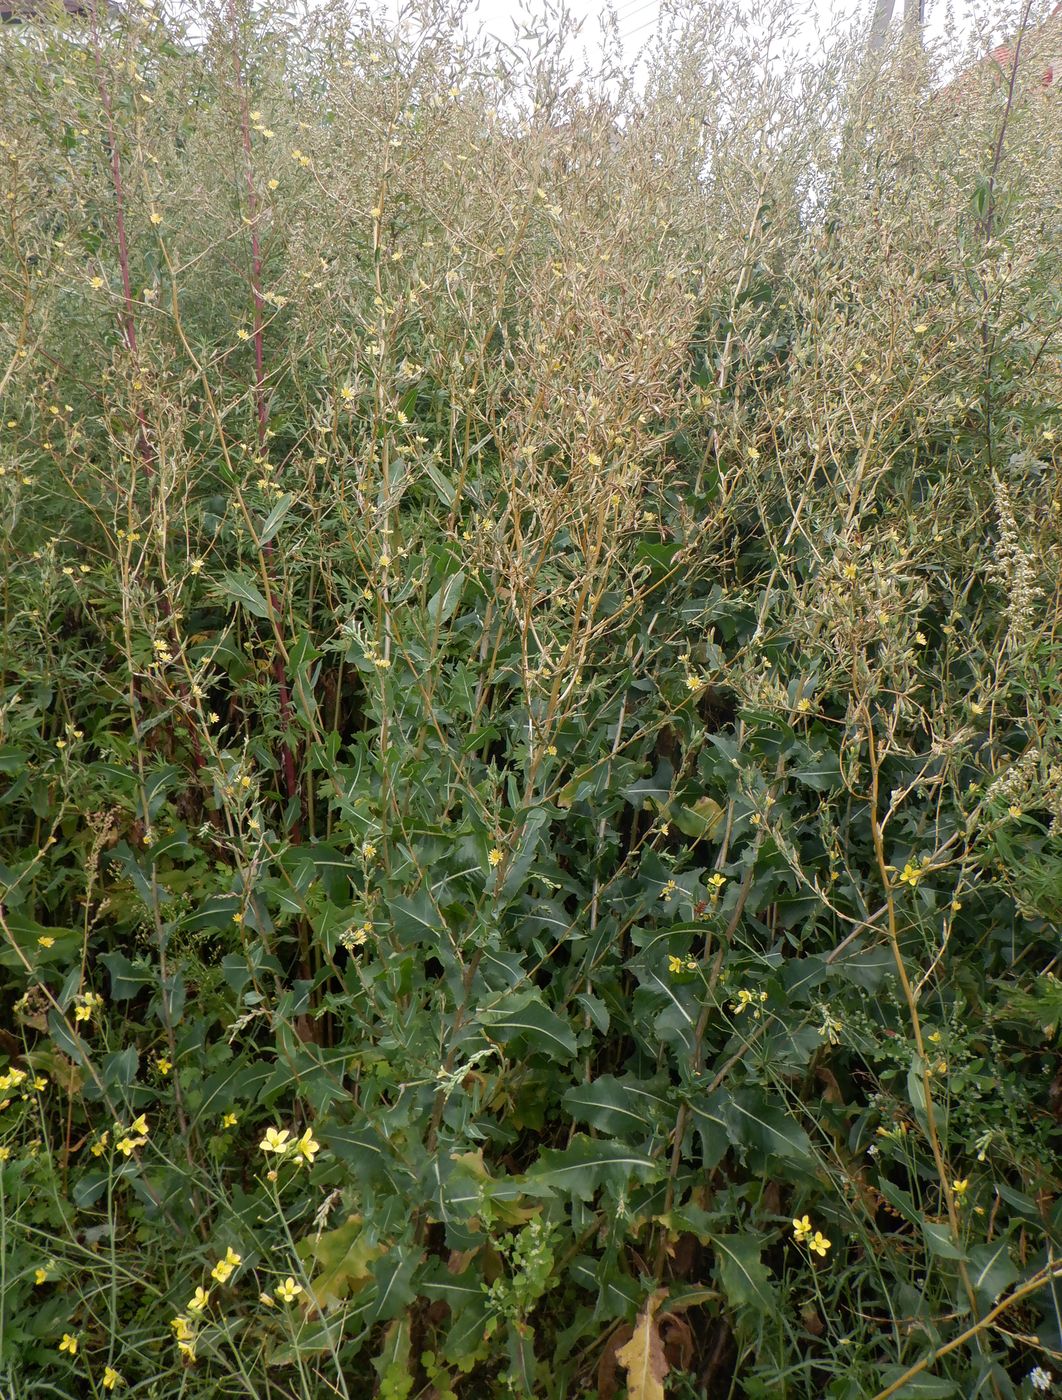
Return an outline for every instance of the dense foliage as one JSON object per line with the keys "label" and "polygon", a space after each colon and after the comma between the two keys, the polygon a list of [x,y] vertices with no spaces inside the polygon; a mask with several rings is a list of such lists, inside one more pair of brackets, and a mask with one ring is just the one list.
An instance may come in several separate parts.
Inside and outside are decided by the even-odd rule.
{"label": "dense foliage", "polygon": [[858,41],[773,64],[785,12],[751,34],[704,5],[675,20],[635,87],[607,49],[595,74],[570,72],[562,28],[503,47],[462,41],[452,14],[425,13],[407,36],[329,9],[301,19],[235,3],[185,31],[151,7],[0,32],[0,538],[4,569],[0,705],[0,1387],[6,1396],[531,1397],[1013,1397],[1045,1392],[1062,1370],[1058,927],[1062,917],[1060,235],[1057,95],[981,67],[943,92],[925,55],[898,50],[870,69]]}

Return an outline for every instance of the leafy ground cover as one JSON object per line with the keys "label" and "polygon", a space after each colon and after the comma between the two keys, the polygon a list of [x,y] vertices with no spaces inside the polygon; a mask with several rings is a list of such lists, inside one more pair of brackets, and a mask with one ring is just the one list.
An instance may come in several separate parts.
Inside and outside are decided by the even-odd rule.
{"label": "leafy ground cover", "polygon": [[505,48],[459,40],[453,15],[431,10],[411,38],[335,8],[304,16],[238,5],[198,13],[188,35],[152,6],[0,33],[0,543],[4,562],[0,710],[0,1370],[5,1396],[533,1397],[1031,1397],[1062,1374],[1059,1171],[1062,861],[1058,94],[980,67],[942,94],[937,56],[897,50],[869,68],[861,35],[773,68],[764,43],[709,6],[676,17],[636,88],[607,49],[596,73],[571,72],[560,26]]}

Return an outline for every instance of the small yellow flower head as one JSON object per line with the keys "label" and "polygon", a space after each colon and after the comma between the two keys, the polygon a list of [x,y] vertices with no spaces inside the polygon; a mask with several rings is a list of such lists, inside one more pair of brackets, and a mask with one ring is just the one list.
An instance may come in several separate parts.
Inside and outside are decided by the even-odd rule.
{"label": "small yellow flower head", "polygon": [[918,883],[924,872],[922,868],[910,862],[906,862],[899,878],[899,883],[908,885],[913,889]]}
{"label": "small yellow flower head", "polygon": [[195,1345],[195,1339],[193,1335],[187,1340],[178,1340],[177,1345],[179,1351],[183,1358],[189,1362],[194,1361],[196,1356]]}
{"label": "small yellow flower head", "polygon": [[501,862],[503,858],[503,852],[497,847],[492,847],[488,854],[488,861],[491,868],[497,867]]}
{"label": "small yellow flower head", "polygon": [[93,1156],[98,1157],[105,1151],[109,1143],[109,1132],[105,1131],[97,1141],[93,1143],[90,1149]]}
{"label": "small yellow flower head", "polygon": [[146,1140],[142,1138],[132,1138],[128,1136],[122,1136],[115,1144],[117,1150],[127,1157],[131,1156],[136,1149],[144,1144]]}
{"label": "small yellow flower head", "polygon": [[967,1192],[969,1187],[969,1178],[957,1179],[952,1181],[952,1190],[960,1203]]}
{"label": "small yellow flower head", "polygon": [[234,1127],[238,1120],[236,1112],[229,1111],[224,1114],[221,1123],[223,1129]]}
{"label": "small yellow flower head", "polygon": [[275,1289],[276,1297],[286,1303],[292,1303],[303,1291],[301,1286],[290,1276]]}
{"label": "small yellow flower head", "polygon": [[251,337],[249,332],[243,328],[239,328],[236,332],[237,339],[244,342],[248,341]]}
{"label": "small yellow flower head", "polygon": [[808,1242],[809,1249],[823,1258],[825,1257],[827,1252],[832,1246],[831,1241],[825,1237],[817,1230]]}
{"label": "small yellow flower head", "polygon": [[854,581],[857,577],[858,573],[857,566],[850,562],[845,564],[842,570],[843,577],[847,580]]}
{"label": "small yellow flower head", "polygon": [[101,1383],[104,1390],[112,1391],[123,1381],[120,1375],[112,1366],[106,1365]]}
{"label": "small yellow flower head", "polygon": [[320,1143],[315,1140],[311,1129],[307,1128],[298,1141],[295,1148],[296,1154],[304,1159],[309,1165],[313,1164],[314,1157],[320,1149]]}
{"label": "small yellow flower head", "polygon": [[682,971],[683,966],[683,962],[682,958],[674,955],[669,955],[668,962],[669,972],[674,975]]}
{"label": "small yellow flower head", "polygon": [[557,747],[553,744],[547,745],[546,752],[549,757],[556,757],[558,752]]}
{"label": "small yellow flower head", "polygon": [[1013,804],[1008,807],[1008,814],[1013,819],[1020,819],[1024,813],[1022,809],[1018,804]]}
{"label": "small yellow flower head", "polygon": [[726,883],[726,876],[719,872],[715,872],[707,879],[707,884],[711,887],[714,892],[718,892]]}
{"label": "small yellow flower head", "polygon": [[162,216],[157,212],[152,212],[149,217],[152,225],[158,227],[162,222]]}
{"label": "small yellow flower head", "polygon": [[171,1061],[164,1057],[158,1057],[156,1060],[156,1068],[160,1074],[164,1076],[170,1073],[173,1067]]}
{"label": "small yellow flower head", "polygon": [[129,1132],[139,1135],[147,1135],[149,1131],[147,1120],[145,1115],[141,1114],[131,1122]]}
{"label": "small yellow flower head", "polygon": [[76,1334],[64,1333],[58,1348],[61,1353],[66,1352],[72,1356],[76,1355],[78,1348],[78,1338]]}
{"label": "small yellow flower head", "polygon": [[210,1300],[210,1293],[200,1286],[197,1286],[194,1295],[187,1305],[188,1312],[194,1314],[201,1314],[208,1307]]}
{"label": "small yellow flower head", "polygon": [[47,935],[43,935],[38,938],[38,945],[45,949],[50,948],[55,944],[55,937]]}
{"label": "small yellow flower head", "polygon": [[48,1281],[48,1272],[46,1268],[42,1267],[38,1267],[35,1272],[35,1276],[34,1281],[36,1286],[40,1286],[44,1284]]}
{"label": "small yellow flower head", "polygon": [[808,1239],[812,1233],[812,1225],[809,1216],[805,1215],[800,1218],[794,1218],[792,1222],[794,1237],[798,1243],[802,1243]]}
{"label": "small yellow flower head", "polygon": [[171,1319],[170,1325],[174,1332],[178,1342],[187,1341],[193,1338],[195,1334],[188,1318],[183,1315],[178,1315]]}
{"label": "small yellow flower head", "polygon": [[362,842],[361,853],[366,860],[370,860],[374,858],[377,852],[377,847],[373,842],[369,841]]}
{"label": "small yellow flower head", "polygon": [[737,999],[731,1006],[731,1010],[734,1014],[739,1015],[755,1001],[755,995],[751,990],[745,989],[740,989],[737,993]]}
{"label": "small yellow flower head", "polygon": [[211,1277],[220,1284],[226,1283],[233,1272],[233,1267],[225,1260],[219,1260],[214,1266],[211,1271]]}
{"label": "small yellow flower head", "polygon": [[271,191],[275,191],[279,186],[279,180],[272,178],[267,183],[268,187]]}
{"label": "small yellow flower head", "polygon": [[290,1132],[286,1129],[279,1130],[271,1127],[266,1132],[259,1145],[261,1152],[283,1155],[291,1151],[295,1144],[290,1141]]}
{"label": "small yellow flower head", "polygon": [[97,276],[95,276],[90,279],[90,286],[95,290],[103,289],[104,284],[104,278]]}

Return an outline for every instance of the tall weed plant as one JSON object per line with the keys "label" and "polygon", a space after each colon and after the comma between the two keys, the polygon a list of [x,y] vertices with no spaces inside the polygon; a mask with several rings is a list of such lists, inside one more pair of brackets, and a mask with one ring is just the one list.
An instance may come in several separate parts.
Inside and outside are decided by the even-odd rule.
{"label": "tall weed plant", "polygon": [[781,4],[744,26],[715,2],[674,11],[633,82],[613,37],[586,71],[572,67],[564,14],[506,44],[464,38],[457,14],[428,4],[398,27],[333,6],[304,15],[239,0],[174,16],[144,0],[113,11],[93,2],[81,19],[57,14],[0,31],[0,530],[4,602],[0,666],[0,1387],[7,1397],[620,1397],[995,1397],[1042,1395],[1062,1373],[1059,1161],[1062,874],[1060,95],[1040,81],[1045,16],[1027,9],[1007,22],[1019,67],[902,45],[869,59],[861,27],[806,55]]}

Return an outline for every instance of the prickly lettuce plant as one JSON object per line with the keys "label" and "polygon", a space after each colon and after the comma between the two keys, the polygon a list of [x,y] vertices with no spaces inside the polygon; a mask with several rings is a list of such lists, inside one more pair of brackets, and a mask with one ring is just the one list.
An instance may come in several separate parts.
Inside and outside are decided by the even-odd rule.
{"label": "prickly lettuce plant", "polygon": [[396,27],[326,7],[306,16],[234,1],[179,17],[145,5],[3,30],[0,257],[4,615],[0,685],[0,1231],[0,1372],[11,1395],[143,1395],[677,1397],[1031,1396],[1062,1371],[1058,1242],[1059,602],[1060,486],[1057,104],[1035,66],[1046,32],[1026,13],[1016,75],[976,64],[971,50],[867,58],[861,33],[774,65],[794,19],[780,7],[753,33],[709,5],[674,12],[634,83],[607,45],[594,69],[574,71],[563,20],[506,48],[462,38],[456,14],[432,8]]}

